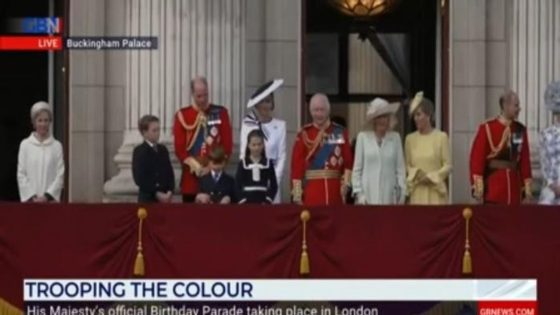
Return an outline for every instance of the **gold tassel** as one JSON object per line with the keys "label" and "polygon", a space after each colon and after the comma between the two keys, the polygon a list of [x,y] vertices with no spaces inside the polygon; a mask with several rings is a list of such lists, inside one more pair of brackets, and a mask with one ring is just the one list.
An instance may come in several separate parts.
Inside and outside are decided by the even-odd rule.
{"label": "gold tassel", "polygon": [[145,265],[143,252],[142,241],[142,232],[143,222],[147,216],[147,210],[144,208],[139,208],[137,213],[139,221],[138,236],[137,255],[135,260],[134,269],[134,276],[141,277],[145,275]]}
{"label": "gold tassel", "polygon": [[303,210],[300,216],[303,225],[302,246],[302,251],[300,261],[300,275],[306,275],[310,273],[310,265],[309,258],[307,250],[307,243],[306,239],[307,229],[307,222],[309,221],[310,217],[310,212],[307,210]]}
{"label": "gold tassel", "polygon": [[25,313],[24,312],[16,307],[9,303],[5,300],[1,298],[0,299],[0,314],[5,315],[22,315]]}
{"label": "gold tassel", "polygon": [[463,274],[471,274],[472,272],[472,261],[470,253],[468,249],[466,249],[464,255],[463,259],[463,263],[462,270]]}
{"label": "gold tassel", "polygon": [[470,232],[470,220],[472,217],[472,209],[468,208],[463,209],[463,216],[465,220],[466,230],[465,249],[463,258],[462,271],[463,274],[471,274],[472,272],[472,258],[470,252],[470,238],[469,240]]}
{"label": "gold tassel", "polygon": [[310,273],[309,259],[308,254],[306,251],[306,249],[303,249],[300,260],[300,273],[301,275],[305,275]]}
{"label": "gold tassel", "polygon": [[140,251],[142,250],[138,250],[134,266],[134,275],[137,276],[144,276],[145,274],[145,270],[144,257],[142,252]]}

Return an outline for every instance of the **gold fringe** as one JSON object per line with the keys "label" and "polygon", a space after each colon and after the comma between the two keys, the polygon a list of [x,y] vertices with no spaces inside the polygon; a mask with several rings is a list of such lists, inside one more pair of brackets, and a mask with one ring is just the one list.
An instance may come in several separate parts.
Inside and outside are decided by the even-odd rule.
{"label": "gold fringe", "polygon": [[1,298],[0,299],[0,314],[3,315],[22,315],[25,313],[5,300]]}
{"label": "gold fringe", "polygon": [[142,232],[143,222],[147,216],[147,210],[144,208],[139,208],[137,214],[139,221],[138,236],[137,255],[135,260],[134,269],[134,276],[141,277],[145,275],[145,265],[143,252],[142,241]]}
{"label": "gold fringe", "polygon": [[307,210],[303,210],[300,216],[303,225],[302,246],[302,251],[300,261],[300,275],[306,275],[310,273],[310,265],[309,258],[307,250],[307,243],[306,239],[307,229],[307,222],[309,221],[310,217],[310,212]]}
{"label": "gold fringe", "polygon": [[472,274],[472,258],[470,252],[470,220],[472,217],[472,209],[466,207],[463,211],[463,216],[465,220],[466,232],[465,245],[465,249],[463,258],[462,271],[463,274]]}
{"label": "gold fringe", "polygon": [[302,180],[301,180],[296,179],[292,180],[292,187],[293,187],[291,192],[292,196],[294,202],[301,202],[303,193]]}

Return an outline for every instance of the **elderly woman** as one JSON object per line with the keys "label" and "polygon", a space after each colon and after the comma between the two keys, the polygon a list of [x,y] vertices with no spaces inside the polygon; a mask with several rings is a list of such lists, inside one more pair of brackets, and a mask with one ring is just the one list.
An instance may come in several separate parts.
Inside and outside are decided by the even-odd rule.
{"label": "elderly woman", "polygon": [[370,103],[367,113],[368,123],[372,125],[373,130],[363,131],[358,134],[355,151],[354,165],[352,175],[352,185],[356,204],[370,205],[404,204],[406,192],[405,179],[405,166],[401,138],[398,133],[390,130],[392,118],[399,108],[399,103],[389,104],[385,99],[377,98]]}
{"label": "elderly woman", "polygon": [[434,106],[432,102],[423,97],[423,92],[418,92],[412,101],[410,107],[409,114],[413,117],[417,130],[406,137],[405,142],[405,151],[407,170],[407,190],[409,194],[409,203],[419,205],[432,205],[447,204],[448,200],[447,179],[451,169],[448,139],[447,134],[434,128],[432,124],[434,112]]}
{"label": "elderly woman", "polygon": [[541,132],[540,141],[540,147],[541,163],[544,185],[540,196],[539,203],[545,205],[560,205],[560,81],[550,83],[545,93],[545,102],[548,110],[552,111],[553,119],[553,124]]}
{"label": "elderly woman", "polygon": [[60,201],[61,193],[64,182],[64,174],[65,168],[64,164],[62,147],[61,143],[53,138],[50,132],[50,128],[52,121],[52,110],[49,104],[45,102],[36,102],[31,109],[31,119],[34,129],[30,136],[22,141],[19,148],[17,174],[17,176],[20,198],[22,202],[37,202]]}
{"label": "elderly woman", "polygon": [[275,203],[280,203],[281,197],[280,186],[286,159],[286,122],[273,117],[273,111],[275,106],[274,101],[273,92],[283,84],[283,79],[278,79],[269,82],[258,88],[251,97],[247,105],[250,112],[243,120],[241,128],[240,151],[240,160],[244,161],[248,135],[252,130],[259,129],[261,130],[265,140],[265,150],[266,156],[273,163],[276,177],[278,190],[273,201]]}

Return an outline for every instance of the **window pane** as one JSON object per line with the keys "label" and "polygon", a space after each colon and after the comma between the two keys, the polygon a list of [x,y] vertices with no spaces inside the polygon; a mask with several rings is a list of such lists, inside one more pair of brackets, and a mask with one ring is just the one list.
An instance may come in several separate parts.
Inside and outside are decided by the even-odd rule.
{"label": "window pane", "polygon": [[338,94],[338,83],[339,53],[338,34],[311,34],[306,34],[306,40],[307,44],[306,51],[306,93],[310,94],[318,92],[329,94]]}

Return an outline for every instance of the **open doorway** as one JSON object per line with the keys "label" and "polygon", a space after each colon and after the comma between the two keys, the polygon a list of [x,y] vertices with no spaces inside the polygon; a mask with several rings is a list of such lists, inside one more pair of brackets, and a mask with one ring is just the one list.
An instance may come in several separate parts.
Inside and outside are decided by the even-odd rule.
{"label": "open doorway", "polygon": [[[365,18],[358,18],[343,14],[331,4],[332,0],[306,0],[303,5],[304,19],[303,52],[304,94],[307,100],[315,93],[320,92],[328,95],[332,105],[332,115],[345,120],[352,138],[364,127],[367,104],[376,97],[382,97],[390,101],[405,102],[418,91],[424,91],[425,96],[433,100],[437,100],[436,71],[438,5],[438,1],[430,0],[398,1],[392,10],[382,15]],[[398,130],[404,135],[415,128],[406,113],[406,108],[400,107]],[[302,122],[307,123],[310,119],[306,106],[302,110]],[[436,111],[442,112],[441,104],[436,104]]]}

